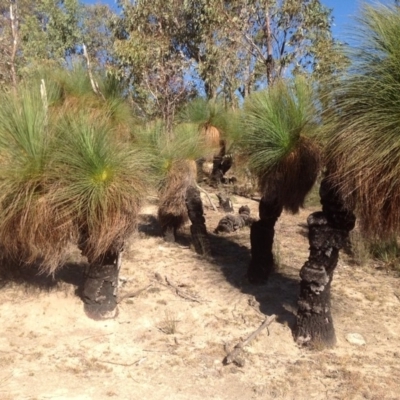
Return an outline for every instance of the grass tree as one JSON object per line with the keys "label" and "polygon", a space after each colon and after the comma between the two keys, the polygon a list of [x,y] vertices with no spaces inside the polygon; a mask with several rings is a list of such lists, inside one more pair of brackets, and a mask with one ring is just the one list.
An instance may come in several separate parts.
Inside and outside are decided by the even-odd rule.
{"label": "grass tree", "polygon": [[349,231],[354,227],[356,214],[363,235],[376,240],[386,239],[398,235],[400,228],[400,56],[400,8],[379,5],[373,6],[364,4],[361,9],[354,44],[349,50],[351,64],[333,94],[332,111],[326,125],[329,134],[326,153],[327,173],[320,190],[322,211],[309,216],[310,234],[310,258],[301,271],[302,279],[296,335],[298,342],[309,344],[319,340],[328,345],[335,344],[335,334],[330,309],[330,285],[340,249],[343,245]]}
{"label": "grass tree", "polygon": [[140,205],[147,191],[148,185],[151,181],[149,173],[150,168],[148,155],[142,149],[134,148],[131,144],[120,140],[106,116],[93,118],[90,114],[78,112],[67,116],[58,124],[57,147],[54,151],[51,175],[57,183],[52,189],[50,194],[56,209],[73,228],[80,249],[90,264],[83,290],[83,297],[87,314],[94,318],[102,318],[111,317],[115,314],[117,303],[116,295],[118,280],[120,254],[123,250],[126,239],[132,233],[136,226]]}
{"label": "grass tree", "polygon": [[[210,176],[210,180],[213,185],[217,185],[223,181],[223,176],[230,168],[232,164],[232,157],[227,157],[227,148],[228,142],[234,135],[235,129],[232,129],[232,124],[233,112],[228,112],[222,102],[215,100],[207,100],[202,98],[198,98],[187,104],[180,113],[178,119],[184,122],[195,124],[199,127],[201,134],[205,136],[206,141],[210,147],[215,149],[212,159],[213,163],[213,167]],[[208,160],[204,156],[199,159],[198,164],[201,168],[203,163]]]}
{"label": "grass tree", "polygon": [[46,91],[42,85],[42,96],[38,85],[33,86],[21,84],[18,89],[18,93],[4,93],[0,99],[0,210],[0,240],[3,256],[9,261],[25,264],[39,263],[43,271],[53,272],[59,264],[69,237],[68,233],[70,227],[66,221],[53,209],[51,201],[48,195],[52,182],[49,176],[49,170],[52,158],[52,149],[54,145],[54,136],[52,116],[48,113],[48,102],[46,93],[52,97],[53,93],[50,86]]}
{"label": "grass tree", "polygon": [[197,253],[205,255],[210,253],[209,244],[200,192],[197,183],[197,168],[196,161],[200,158],[212,155],[215,147],[199,128],[198,124],[188,123],[181,123],[175,125],[170,135],[166,134],[165,126],[156,122],[149,125],[142,133],[141,137],[142,141],[152,148],[158,163],[159,189],[159,202],[158,217],[162,230],[163,236],[166,241],[172,242],[176,240],[177,231],[190,219],[191,225],[191,231],[194,247]]}
{"label": "grass tree", "polygon": [[[144,149],[140,149],[129,140],[132,119],[113,81],[97,78],[101,96],[93,92],[87,73],[82,69],[52,71],[38,71],[30,77],[27,90],[20,86],[17,95],[4,95],[0,112],[0,185],[2,189],[0,200],[0,241],[8,256],[26,263],[38,263],[44,272],[53,273],[62,263],[62,257],[68,242],[76,242],[89,262],[83,292],[86,313],[93,318],[107,318],[115,315],[117,303],[116,297],[120,255],[127,237],[135,228],[139,207],[148,186],[152,181],[151,157]],[[43,87],[40,94],[39,81]]]}
{"label": "grass tree", "polygon": [[292,80],[284,80],[278,81],[268,89],[252,94],[244,104],[243,115],[242,136],[239,142],[240,149],[247,159],[250,170],[258,177],[262,197],[259,206],[259,212],[260,220],[252,224],[250,237],[251,243],[251,260],[248,272],[249,282],[259,284],[264,283],[268,278],[274,267],[274,262],[272,250],[274,237],[274,226],[284,209],[295,214],[303,204],[306,195],[312,187],[317,177],[320,166],[320,150],[315,139],[318,130],[317,119],[318,114],[313,101],[312,89],[303,77],[298,77]]}

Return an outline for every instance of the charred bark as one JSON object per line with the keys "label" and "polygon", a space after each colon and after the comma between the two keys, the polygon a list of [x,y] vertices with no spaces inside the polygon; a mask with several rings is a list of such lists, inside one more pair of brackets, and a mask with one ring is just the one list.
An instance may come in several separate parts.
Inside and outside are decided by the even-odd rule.
{"label": "charred bark", "polygon": [[338,262],[339,252],[348,242],[348,234],[355,226],[355,217],[352,212],[344,208],[341,198],[331,185],[326,177],[321,183],[320,193],[322,208],[322,212],[313,213],[308,217],[310,252],[309,258],[300,271],[301,282],[298,304],[297,325],[294,334],[297,342],[304,345],[320,342],[326,346],[332,346],[336,343],[336,339],[331,310],[331,302],[330,291],[333,274]]}
{"label": "charred bark", "polygon": [[78,247],[82,252],[82,255],[88,258],[89,265],[85,271],[84,282],[81,294],[81,297],[84,303],[84,310],[87,316],[93,319],[98,320],[114,318],[117,314],[117,303],[120,255],[123,249],[123,245],[120,241],[116,242],[103,254],[100,257],[92,258],[88,250],[87,241],[88,235],[87,230],[82,229],[81,232]]}
{"label": "charred bark", "polygon": [[230,169],[233,163],[232,156],[226,154],[226,146],[225,141],[221,140],[220,145],[220,150],[218,154],[213,157],[213,168],[211,174],[210,181],[211,185],[217,187],[220,183],[224,183],[225,178],[224,177],[225,173]]}
{"label": "charred bark", "polygon": [[217,196],[219,203],[220,208],[222,208],[224,212],[226,212],[230,213],[234,211],[233,206],[233,204],[230,198],[224,195],[225,194],[218,193]]}
{"label": "charred bark", "polygon": [[176,241],[177,232],[179,228],[180,227],[184,224],[185,220],[186,219],[182,216],[173,216],[171,215],[167,217],[169,218],[163,218],[169,223],[164,223],[161,228],[162,230],[162,234],[165,241],[168,242],[172,243]]}
{"label": "charred bark", "polygon": [[230,214],[226,215],[220,220],[216,229],[215,230],[215,234],[222,233],[230,233],[242,228],[246,226],[250,226],[256,221],[250,215],[250,210],[248,206],[242,206],[239,210],[238,215],[234,215]]}
{"label": "charred bark", "polygon": [[193,243],[196,253],[207,256],[211,254],[208,234],[206,228],[203,207],[200,192],[197,188],[193,186],[189,186],[186,193],[186,198],[185,200],[189,218],[192,224],[190,228],[191,233],[192,237]]}
{"label": "charred bark", "polygon": [[269,276],[274,269],[273,245],[275,229],[274,229],[276,222],[282,213],[283,207],[280,203],[278,197],[274,195],[270,196],[264,195],[260,201],[259,212],[260,220],[253,223],[251,226],[250,240],[251,244],[251,261],[248,270],[248,278],[250,283],[257,284],[263,284],[268,280]]}

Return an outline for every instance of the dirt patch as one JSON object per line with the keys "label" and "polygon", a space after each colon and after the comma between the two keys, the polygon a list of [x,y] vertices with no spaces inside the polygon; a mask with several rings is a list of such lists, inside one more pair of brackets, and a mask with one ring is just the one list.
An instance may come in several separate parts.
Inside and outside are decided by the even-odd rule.
{"label": "dirt patch", "polygon": [[[84,315],[82,302],[77,295],[85,262],[74,249],[68,264],[53,280],[32,275],[0,281],[0,400],[66,399],[70,400],[109,399],[328,399],[400,399],[400,325],[398,319],[400,308],[400,279],[382,270],[378,271],[371,266],[355,267],[346,256],[342,256],[333,281],[333,315],[339,344],[333,349],[303,350],[294,343],[291,329],[295,321],[300,268],[308,257],[306,218],[312,210],[307,208],[295,216],[284,214],[278,222],[275,246],[275,252],[279,268],[266,285],[255,287],[246,282],[246,270],[249,260],[249,229],[245,228],[227,236],[211,234],[213,258],[206,260],[196,255],[190,247],[189,228],[185,228],[178,244],[167,244],[161,238],[156,219],[156,206],[150,204],[143,209],[138,232],[132,238],[123,256],[120,295],[143,289],[137,296],[122,299],[117,319],[102,322],[92,321]],[[245,349],[244,366],[222,364],[227,350],[258,328],[265,318],[265,314],[276,314],[278,318]],[[212,233],[223,214],[208,207],[208,200],[204,198],[208,230]],[[246,203],[251,209],[253,216],[257,216],[258,202],[235,195],[232,199],[236,211]],[[345,339],[349,333],[360,333],[367,344],[358,347]]]}

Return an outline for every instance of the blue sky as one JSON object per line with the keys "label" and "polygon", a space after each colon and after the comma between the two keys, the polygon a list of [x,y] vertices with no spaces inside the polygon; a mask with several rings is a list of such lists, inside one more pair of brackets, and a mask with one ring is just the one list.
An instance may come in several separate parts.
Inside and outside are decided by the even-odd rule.
{"label": "blue sky", "polygon": [[[349,33],[351,25],[353,22],[353,17],[356,16],[358,8],[362,2],[361,0],[321,0],[323,4],[332,9],[333,9],[334,22],[333,33],[335,37],[341,41],[346,41],[346,37]],[[117,5],[115,0],[81,0],[87,4],[94,4],[98,3],[107,4],[113,7]],[[382,0],[378,1],[385,4],[390,5],[394,4],[394,0]],[[377,3],[379,2],[372,0],[366,0],[370,3]]]}

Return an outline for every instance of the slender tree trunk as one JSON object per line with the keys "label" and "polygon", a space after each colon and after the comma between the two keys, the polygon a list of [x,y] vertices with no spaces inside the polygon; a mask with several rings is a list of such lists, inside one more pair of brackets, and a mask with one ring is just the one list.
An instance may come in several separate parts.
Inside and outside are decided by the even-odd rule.
{"label": "slender tree trunk", "polygon": [[275,196],[271,193],[273,195],[264,195],[260,201],[259,212],[260,220],[255,222],[251,226],[250,238],[251,246],[251,261],[248,270],[248,278],[251,284],[262,284],[266,282],[269,276],[274,269],[273,245],[275,229],[274,228],[276,223],[282,212],[283,208],[280,204],[277,196]]}
{"label": "slender tree trunk", "polygon": [[203,208],[200,192],[197,188],[193,186],[189,186],[186,193],[186,204],[189,218],[192,224],[190,228],[194,247],[196,252],[199,254],[207,256],[211,254],[209,239],[205,223],[204,213]]}
{"label": "slender tree trunk", "polygon": [[10,16],[11,28],[12,32],[13,44],[10,63],[12,81],[13,85],[13,89],[16,93],[17,89],[17,83],[18,85],[16,66],[16,57],[18,48],[19,40],[18,24],[19,24],[18,16],[18,12],[17,5],[10,5]]}
{"label": "slender tree trunk", "polygon": [[272,41],[271,26],[268,1],[266,4],[265,21],[264,32],[266,40],[267,52],[267,58],[265,59],[267,78],[268,85],[271,85],[273,82],[273,70],[274,66],[273,53]]}
{"label": "slender tree trunk", "polygon": [[304,345],[320,343],[326,346],[332,346],[336,343],[336,339],[331,310],[330,289],[334,271],[337,265],[339,250],[345,246],[348,240],[348,234],[355,226],[355,215],[350,211],[345,209],[340,197],[325,177],[321,184],[320,193],[322,208],[322,212],[313,213],[308,217],[310,252],[309,258],[300,271],[301,283],[298,304],[297,324],[294,335],[297,342]]}

